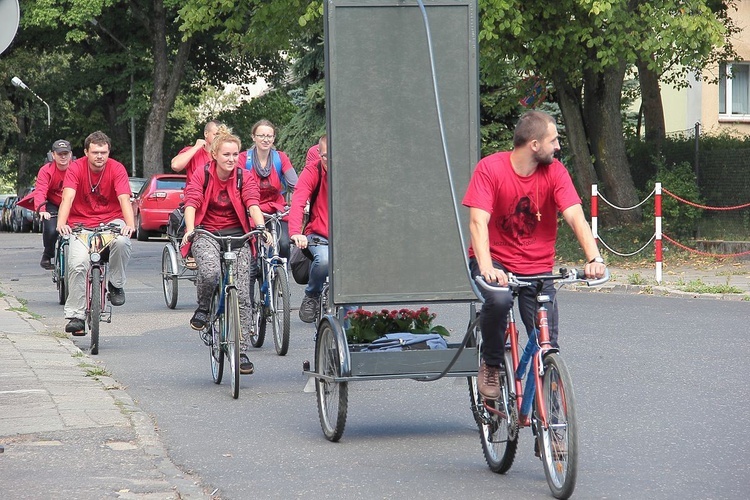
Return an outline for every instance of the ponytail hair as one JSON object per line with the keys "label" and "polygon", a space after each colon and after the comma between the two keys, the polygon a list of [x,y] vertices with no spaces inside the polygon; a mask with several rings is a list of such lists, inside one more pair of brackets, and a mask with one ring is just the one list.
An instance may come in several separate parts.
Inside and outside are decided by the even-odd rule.
{"label": "ponytail hair", "polygon": [[214,158],[219,149],[223,144],[228,142],[237,144],[239,150],[241,150],[241,142],[240,138],[232,133],[232,129],[224,124],[220,124],[217,129],[216,135],[213,140],[211,146],[211,152]]}

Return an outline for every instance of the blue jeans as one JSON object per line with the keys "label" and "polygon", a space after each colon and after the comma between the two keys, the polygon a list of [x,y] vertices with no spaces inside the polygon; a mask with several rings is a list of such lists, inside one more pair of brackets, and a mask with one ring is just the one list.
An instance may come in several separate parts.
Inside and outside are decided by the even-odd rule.
{"label": "blue jeans", "polygon": [[[322,291],[326,279],[329,273],[329,255],[328,244],[324,245],[309,245],[307,248],[312,254],[314,258],[311,264],[309,281],[305,289],[305,294],[309,296],[318,296]],[[327,242],[327,239],[315,234],[310,234],[307,238],[317,237]]]}

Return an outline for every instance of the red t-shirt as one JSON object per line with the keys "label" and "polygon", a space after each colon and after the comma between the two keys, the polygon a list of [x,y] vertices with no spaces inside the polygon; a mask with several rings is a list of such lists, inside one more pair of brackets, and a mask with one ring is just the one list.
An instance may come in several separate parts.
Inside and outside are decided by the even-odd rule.
{"label": "red t-shirt", "polygon": [[[501,152],[486,157],[477,164],[463,200],[463,205],[484,210],[491,214],[488,226],[491,259],[503,264],[509,271],[521,275],[549,272],[554,265],[555,247],[557,228],[557,213],[581,202],[567,170],[558,160],[547,166],[540,165],[532,175],[525,177],[520,176],[513,170],[510,160],[510,152]],[[469,247],[469,256],[474,257],[473,247]]]}
{"label": "red t-shirt", "polygon": [[34,193],[34,210],[39,211],[42,206],[49,202],[59,207],[62,197],[63,182],[67,171],[58,169],[54,161],[42,166],[38,173]]}
{"label": "red t-shirt", "polygon": [[[190,206],[196,209],[195,226],[201,225],[211,231],[241,227],[247,232],[251,229],[251,223],[246,210],[253,205],[258,205],[258,188],[255,180],[246,169],[234,169],[243,176],[241,193],[236,188],[237,182],[236,173],[232,174],[227,181],[222,182],[218,177],[216,165],[213,161],[207,173],[203,168],[195,171],[195,175],[188,179],[184,193],[184,202],[186,207]],[[228,214],[225,210],[233,210],[233,214]],[[223,211],[218,213],[214,210]]]}
{"label": "red t-shirt", "polygon": [[202,224],[206,230],[213,232],[226,229],[239,228],[243,226],[234,208],[228,192],[228,185],[236,183],[236,179],[233,177],[224,181],[216,178],[215,196],[211,197],[207,200],[208,204],[208,208],[202,221]]}
{"label": "red t-shirt", "polygon": [[[278,211],[283,211],[286,206],[286,201],[281,192],[283,188],[281,179],[278,174],[275,165],[272,164],[272,168],[268,177],[262,178],[252,167],[247,165],[247,149],[240,153],[238,160],[238,165],[248,169],[252,174],[259,187],[260,197],[260,202],[259,206],[262,212],[267,213],[274,213]],[[275,150],[281,161],[281,170],[283,175],[290,169],[294,169],[287,155],[283,152]],[[271,159],[271,154],[268,158]]]}
{"label": "red t-shirt", "polygon": [[124,166],[119,162],[111,158],[108,159],[102,172],[97,174],[91,173],[88,164],[88,158],[85,156],[70,163],[63,184],[63,188],[73,188],[76,192],[68,220],[69,225],[80,223],[89,226],[110,222],[115,219],[123,219],[123,214],[119,203],[118,196],[124,194],[131,196],[128,174]]}
{"label": "red t-shirt", "polygon": [[[205,165],[212,160],[210,153],[205,150],[202,146],[194,155],[191,159],[186,165],[184,171],[188,178],[189,178],[196,169],[203,169]],[[179,151],[178,155],[190,149],[194,146],[188,146]]]}

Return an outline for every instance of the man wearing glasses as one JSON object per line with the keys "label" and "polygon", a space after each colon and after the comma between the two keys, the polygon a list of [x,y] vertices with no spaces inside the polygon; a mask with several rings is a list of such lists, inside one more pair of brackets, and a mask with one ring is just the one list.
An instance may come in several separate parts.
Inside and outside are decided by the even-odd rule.
{"label": "man wearing glasses", "polygon": [[[71,225],[80,224],[86,227],[94,227],[100,224],[116,223],[120,225],[120,233],[110,245],[108,283],[110,301],[113,306],[123,305],[125,301],[124,285],[126,281],[125,270],[131,255],[131,242],[130,237],[134,230],[134,217],[130,201],[131,193],[127,171],[121,163],[109,157],[111,145],[109,137],[100,130],[89,135],[84,141],[84,156],[70,164],[63,185],[62,200],[58,211],[57,231],[64,235],[72,233]],[[70,242],[67,267],[69,293],[65,306],[65,317],[70,320],[65,331],[78,335],[84,335],[85,301],[85,288],[89,262],[88,246],[79,238],[72,238]]]}
{"label": "man wearing glasses", "polygon": [[[320,139],[317,146],[313,146],[308,152],[305,167],[300,175],[293,194],[289,220],[289,231],[292,241],[301,249],[308,248],[307,236],[316,236],[327,240],[329,235],[328,220],[328,186],[327,171],[328,167],[327,138],[324,134]],[[309,246],[309,252],[314,256],[311,264],[309,281],[305,290],[305,296],[300,307],[299,316],[302,321],[308,323],[314,322],[319,306],[320,296],[326,279],[328,275],[328,245],[323,245]],[[309,219],[303,230],[303,216],[305,205],[312,199],[309,211]]]}
{"label": "man wearing glasses", "polygon": [[52,217],[57,215],[58,209],[62,200],[63,182],[72,157],[71,146],[68,141],[61,139],[54,142],[51,149],[52,161],[42,166],[38,173],[35,188],[31,195],[33,199],[33,210],[38,211],[43,223],[43,240],[44,250],[40,264],[44,269],[51,270],[54,266],[51,261],[54,256],[57,237],[56,220]]}

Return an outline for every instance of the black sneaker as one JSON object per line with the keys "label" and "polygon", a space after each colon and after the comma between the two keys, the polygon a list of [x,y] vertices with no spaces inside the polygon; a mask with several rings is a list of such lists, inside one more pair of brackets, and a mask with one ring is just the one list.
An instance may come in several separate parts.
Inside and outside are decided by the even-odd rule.
{"label": "black sneaker", "polygon": [[125,302],[125,293],[123,288],[116,287],[109,282],[108,283],[109,299],[111,304],[114,306],[122,306]]}
{"label": "black sneaker", "polygon": [[65,327],[65,331],[75,336],[85,336],[85,325],[84,320],[76,318],[72,318]]}
{"label": "black sneaker", "polygon": [[194,314],[190,321],[190,325],[192,329],[197,330],[205,330],[208,320],[208,311],[200,309],[196,309]]}
{"label": "black sneaker", "polygon": [[300,307],[299,312],[299,316],[300,320],[306,323],[313,323],[318,313],[319,307],[320,296],[315,296],[305,295]]}
{"label": "black sneaker", "polygon": [[254,366],[245,353],[240,353],[240,373],[244,375],[248,375],[254,373]]}
{"label": "black sneaker", "polygon": [[40,262],[40,266],[46,270],[53,270],[55,266],[52,264],[51,259],[45,256],[43,256]]}

